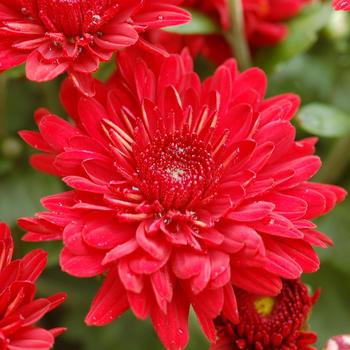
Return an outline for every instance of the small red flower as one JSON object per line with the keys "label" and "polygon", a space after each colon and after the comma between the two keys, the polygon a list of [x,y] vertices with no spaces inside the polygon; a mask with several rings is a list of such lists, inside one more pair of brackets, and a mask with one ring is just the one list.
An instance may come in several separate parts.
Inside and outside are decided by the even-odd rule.
{"label": "small red flower", "polygon": [[264,297],[251,294],[243,290],[235,290],[236,294],[240,318],[240,323],[234,324],[222,317],[218,318],[216,322],[219,339],[216,344],[212,345],[210,350],[310,350],[314,349],[311,345],[315,343],[317,339],[317,334],[306,330],[306,325],[309,314],[318,296],[318,292],[312,297],[309,296],[307,287],[298,280],[292,280],[288,281],[284,281],[281,293],[275,297]]}
{"label": "small red flower", "polygon": [[333,7],[335,10],[339,10],[350,11],[350,0],[333,0],[332,3]]}
{"label": "small red flower", "polygon": [[12,261],[13,245],[13,241],[9,229],[4,223],[0,223],[0,348],[4,350],[46,350],[51,349],[54,343],[54,338],[63,332],[65,328],[57,328],[48,330],[34,326],[42,317],[60,304],[65,300],[65,294],[62,293],[46,298],[35,299],[35,282],[44,269],[47,259],[47,254],[41,250],[34,250],[21,259]]}
{"label": "small red flower", "polygon": [[28,79],[36,81],[48,81],[67,70],[72,75],[80,87],[88,92],[85,75],[97,70],[100,62],[110,60],[114,52],[134,44],[138,39],[139,32],[143,32],[151,28],[156,28],[184,23],[190,19],[190,14],[176,6],[181,0],[74,0],[70,1],[62,0],[0,0],[0,70],[4,70],[26,62],[26,71]]}
{"label": "small red flower", "polygon": [[[287,35],[287,27],[284,22],[296,15],[309,0],[243,0],[243,7],[245,19],[245,29],[248,42],[252,50],[261,47],[272,46],[283,40]],[[151,40],[162,45],[170,52],[177,53],[187,46],[190,50],[193,56],[200,54],[219,64],[232,55],[230,47],[223,35],[218,34],[212,35],[180,35],[156,30],[149,33]],[[230,28],[229,8],[227,0],[185,0],[183,6],[206,13],[214,19],[219,25],[224,32]]]}
{"label": "small red flower", "polygon": [[278,294],[282,286],[281,277],[294,280],[303,272],[315,272],[320,264],[312,246],[324,247],[331,242],[310,220],[327,212],[346,194],[339,187],[308,182],[320,167],[320,159],[314,155],[315,138],[295,142],[295,129],[290,121],[298,109],[300,99],[290,93],[265,100],[266,78],[264,73],[256,67],[239,74],[235,61],[229,60],[217,70],[215,74],[202,84],[193,70],[192,61],[187,52],[169,57],[128,49],[119,55],[117,73],[107,85],[99,84],[95,98],[81,97],[68,79],[63,86],[61,97],[68,112],[75,121],[74,125],[44,110],[38,110],[36,117],[40,132],[24,131],[20,134],[30,145],[44,152],[31,158],[35,168],[60,176],[73,190],[46,198],[41,202],[50,212],[38,213],[36,218],[21,219],[19,224],[29,231],[24,238],[30,241],[61,239],[64,245],[60,261],[63,270],[77,277],[88,277],[106,274],[105,282],[96,297],[85,321],[91,325],[105,325],[129,308],[141,319],[151,316],[155,328],[167,348],[173,350],[183,349],[188,341],[187,319],[190,304],[194,309],[206,335],[214,342],[216,337],[213,319],[222,312],[235,322],[237,318],[235,298],[231,284],[258,294]]}

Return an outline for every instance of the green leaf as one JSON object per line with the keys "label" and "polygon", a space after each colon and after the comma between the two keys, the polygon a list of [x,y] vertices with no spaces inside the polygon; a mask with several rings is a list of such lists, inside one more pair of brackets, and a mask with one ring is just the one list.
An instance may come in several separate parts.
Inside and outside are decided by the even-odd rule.
{"label": "green leaf", "polygon": [[335,107],[319,103],[311,103],[301,108],[298,115],[297,119],[301,127],[306,131],[312,134],[323,137],[332,137],[336,138],[341,137],[346,135],[350,135],[350,117]]}
{"label": "green leaf", "polygon": [[8,70],[4,73],[2,74],[4,74],[8,77],[13,79],[20,78],[25,76],[25,66],[23,63],[22,65],[12,68]]}
{"label": "green leaf", "polygon": [[45,84],[40,84],[29,81],[24,79],[9,79],[7,86],[5,112],[5,129],[8,135],[15,134],[21,129],[32,128],[34,123],[33,113],[35,109],[44,105],[43,94],[41,90]]}
{"label": "green leaf", "polygon": [[98,70],[94,75],[95,78],[100,80],[103,81],[107,81],[112,75],[115,71],[116,70],[115,59],[113,59],[107,62],[102,62]]}
{"label": "green leaf", "polygon": [[310,48],[316,41],[318,32],[327,24],[331,11],[329,4],[314,4],[305,8],[301,15],[290,21],[288,25],[288,37],[278,45],[270,48],[263,49],[257,53],[255,63],[265,69],[265,71],[270,72],[279,64],[290,59],[294,56],[303,52]]}
{"label": "green leaf", "polygon": [[23,172],[23,171],[17,169],[16,173],[9,174],[0,178],[0,220],[6,222],[11,225],[15,224],[16,220],[20,217],[34,215],[37,211],[41,211],[43,209],[40,203],[40,199],[43,197],[53,193],[62,192],[63,187],[60,181],[55,177],[39,173],[32,170]]}
{"label": "green leaf", "polygon": [[321,289],[321,294],[311,314],[310,324],[312,330],[318,333],[318,338],[317,349],[323,349],[323,346],[328,339],[333,336],[339,334],[344,334],[349,333],[350,317],[349,306],[350,284],[349,273],[344,273],[335,268],[332,264],[327,263],[323,263],[319,272],[309,275],[304,275],[304,281],[311,285],[313,290]]}
{"label": "green leaf", "polygon": [[295,57],[289,61],[285,63],[269,77],[268,95],[271,96],[277,95],[284,92],[294,92],[300,96],[304,104],[305,104],[317,101],[322,101],[332,105],[331,97],[334,92],[334,84],[337,80],[337,70],[335,65],[325,55],[316,53],[317,54],[305,53]]}
{"label": "green leaf", "polygon": [[188,10],[192,16],[192,20],[186,24],[175,26],[168,27],[164,29],[165,31],[183,35],[195,35],[200,34],[204,35],[220,33],[221,32],[220,27],[217,22],[202,12],[198,12],[193,10]]}
{"label": "green leaf", "polygon": [[317,220],[318,230],[327,234],[334,242],[334,248],[329,248],[325,250],[320,250],[320,255],[322,262],[326,261],[333,264],[337,268],[345,273],[349,274],[350,258],[350,242],[349,238],[350,216],[349,217],[350,209],[350,203],[348,199],[335,208],[332,212]]}

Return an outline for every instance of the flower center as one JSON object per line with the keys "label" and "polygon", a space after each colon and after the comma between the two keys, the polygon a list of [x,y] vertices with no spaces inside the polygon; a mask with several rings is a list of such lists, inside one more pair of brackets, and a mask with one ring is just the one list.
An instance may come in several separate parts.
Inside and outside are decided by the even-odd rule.
{"label": "flower center", "polygon": [[211,153],[211,147],[198,139],[196,135],[181,135],[175,132],[173,135],[156,136],[148,146],[143,150],[135,147],[134,151],[140,182],[140,187],[144,194],[152,200],[158,200],[165,208],[182,209],[189,208],[200,200],[202,200],[213,191],[213,187],[218,180],[218,174],[216,165]]}
{"label": "flower center", "polygon": [[271,314],[274,308],[275,303],[275,299],[271,297],[260,297],[254,301],[254,305],[256,310],[259,315],[267,316]]}
{"label": "flower center", "polygon": [[306,286],[296,279],[292,281],[285,281],[281,293],[275,297],[259,297],[240,289],[236,289],[236,294],[240,318],[240,322],[237,326],[224,319],[217,319],[217,326],[219,330],[223,330],[232,340],[232,348],[244,350],[265,350],[263,349],[276,350],[285,349],[296,350],[300,349],[299,345],[300,335],[304,328],[308,315],[315,300],[315,297],[309,297]]}
{"label": "flower center", "polygon": [[114,0],[37,0],[39,17],[50,32],[60,32],[68,36],[74,37],[89,32],[94,32],[106,19],[106,13],[109,18],[111,13],[116,11],[119,6]]}

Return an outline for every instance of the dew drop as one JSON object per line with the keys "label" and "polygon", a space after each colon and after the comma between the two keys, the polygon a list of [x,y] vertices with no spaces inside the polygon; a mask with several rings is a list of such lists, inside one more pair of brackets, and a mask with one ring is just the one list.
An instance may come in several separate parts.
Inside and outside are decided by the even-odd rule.
{"label": "dew drop", "polygon": [[101,20],[101,16],[96,14],[92,16],[92,20],[93,24],[98,24]]}
{"label": "dew drop", "polygon": [[28,9],[26,7],[22,7],[21,9],[21,13],[24,15],[28,15],[29,13]]}
{"label": "dew drop", "polygon": [[171,219],[167,218],[164,219],[164,224],[167,225],[169,225],[171,223]]}

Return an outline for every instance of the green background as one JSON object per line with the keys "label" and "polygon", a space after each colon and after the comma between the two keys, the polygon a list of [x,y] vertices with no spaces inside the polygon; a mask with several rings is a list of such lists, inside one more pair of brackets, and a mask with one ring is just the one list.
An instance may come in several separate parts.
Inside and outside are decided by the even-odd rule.
{"label": "green background", "polygon": [[[60,81],[38,84],[26,81],[23,75],[23,66],[0,76],[0,219],[10,224],[16,239],[16,255],[21,256],[27,251],[39,246],[50,252],[48,267],[38,283],[39,294],[47,295],[60,291],[68,291],[69,298],[64,305],[46,317],[44,325],[53,327],[64,324],[70,330],[58,339],[55,349],[74,350],[104,350],[117,349],[140,350],[150,349],[155,350],[162,348],[149,322],[140,322],[128,313],[108,326],[101,328],[87,328],[83,321],[91,300],[101,281],[94,279],[75,279],[61,272],[58,266],[58,254],[61,247],[59,243],[32,244],[19,242],[22,233],[16,225],[16,218],[23,216],[30,216],[41,210],[40,197],[61,191],[64,187],[58,179],[33,171],[27,163],[31,150],[21,142],[16,133],[22,129],[34,129],[33,112],[38,106],[45,106],[57,113],[64,115],[57,98]],[[318,181],[337,183],[350,189],[350,20],[348,14],[331,12],[329,4],[316,4],[308,8],[297,18],[290,22],[290,35],[285,42],[270,50],[264,50],[257,53],[255,63],[265,69],[269,76],[269,96],[285,92],[296,92],[302,97],[303,107],[295,120],[299,138],[314,135],[319,136],[318,152],[324,161],[324,168],[317,177]],[[319,333],[319,348],[332,335],[350,332],[350,200],[348,199],[330,214],[318,220],[319,228],[334,239],[334,247],[320,252],[322,266],[319,272],[304,278],[313,289],[322,288],[322,294],[310,320],[313,329]],[[191,314],[191,339],[188,350],[209,348]],[[210,22],[196,15],[192,27],[182,28],[182,32],[193,32],[193,25],[197,32],[209,33],[211,29]],[[204,77],[214,68],[203,59],[197,61],[198,72]],[[98,73],[103,78],[111,67],[107,65]]]}

